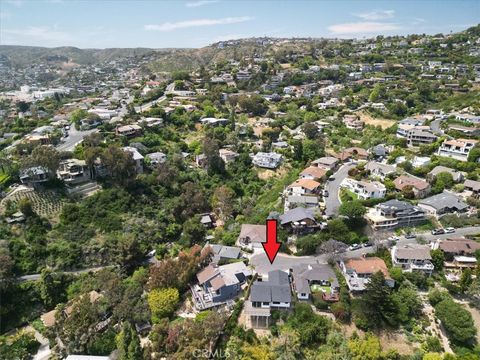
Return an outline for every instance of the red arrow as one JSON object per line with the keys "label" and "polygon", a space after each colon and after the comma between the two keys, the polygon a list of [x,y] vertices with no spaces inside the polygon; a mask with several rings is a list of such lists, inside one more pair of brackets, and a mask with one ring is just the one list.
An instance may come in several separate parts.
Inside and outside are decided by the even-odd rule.
{"label": "red arrow", "polygon": [[280,248],[281,244],[277,240],[277,220],[273,219],[267,219],[266,224],[266,235],[267,241],[262,243],[262,245],[269,260],[272,265]]}

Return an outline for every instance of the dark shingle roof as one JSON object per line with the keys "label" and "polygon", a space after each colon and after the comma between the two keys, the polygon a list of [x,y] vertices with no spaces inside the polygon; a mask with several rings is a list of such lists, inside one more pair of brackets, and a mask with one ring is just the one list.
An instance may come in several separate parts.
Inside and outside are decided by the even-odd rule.
{"label": "dark shingle roof", "polygon": [[289,281],[288,274],[280,270],[277,270],[269,272],[268,277],[269,277],[268,281],[255,282],[252,286],[250,292],[250,301],[255,302],[291,302],[291,298],[290,285]]}

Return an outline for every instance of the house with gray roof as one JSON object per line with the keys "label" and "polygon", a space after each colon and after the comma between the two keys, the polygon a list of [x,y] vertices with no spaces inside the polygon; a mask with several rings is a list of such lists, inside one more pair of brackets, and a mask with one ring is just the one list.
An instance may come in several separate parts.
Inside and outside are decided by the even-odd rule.
{"label": "house with gray roof", "polygon": [[33,185],[48,181],[50,177],[48,170],[44,167],[40,166],[32,167],[20,171],[19,177],[22,184]]}
{"label": "house with gray roof", "polygon": [[471,192],[473,197],[478,198],[480,197],[480,182],[468,179],[463,183],[465,190],[466,190]]}
{"label": "house with gray roof", "polygon": [[445,191],[441,193],[424,199],[418,202],[418,206],[424,210],[429,215],[434,216],[438,218],[445,214],[460,213],[464,213],[468,210],[469,206],[465,203],[458,197],[452,193]]}
{"label": "house with gray roof", "polygon": [[266,225],[264,224],[259,225],[255,224],[242,224],[240,234],[237,240],[236,245],[242,248],[246,248],[252,250],[255,248],[263,248],[261,243],[266,242]]}
{"label": "house with gray roof", "polygon": [[317,196],[298,195],[289,195],[285,200],[285,206],[284,211],[287,211],[291,209],[299,207],[310,208],[318,208],[319,204],[319,201]]}
{"label": "house with gray roof", "polygon": [[325,157],[323,157],[315,160],[310,164],[329,170],[335,170],[336,166],[338,165],[339,161],[337,158],[329,156]]}
{"label": "house with gray roof", "polygon": [[314,209],[310,208],[297,207],[291,210],[286,211],[284,214],[279,216],[280,224],[296,232],[302,232],[312,230],[319,226],[314,216]]}
{"label": "house with gray roof", "polygon": [[389,175],[397,172],[397,168],[395,166],[376,162],[375,161],[371,161],[366,164],[365,169],[368,170],[373,177],[377,177],[383,180]]}
{"label": "house with gray roof", "polygon": [[292,268],[292,282],[293,288],[299,300],[310,300],[312,292],[320,291],[323,293],[322,298],[327,301],[338,301],[339,282],[332,268],[326,264],[301,264]]}
{"label": "house with gray roof", "polygon": [[210,247],[213,254],[212,263],[218,263],[224,261],[235,260],[241,258],[241,249],[237,247],[218,244],[210,244],[206,243],[205,247]]}
{"label": "house with gray roof", "polygon": [[427,245],[413,244],[409,244],[401,246],[394,246],[391,250],[392,265],[401,268],[403,272],[411,272],[416,271],[423,272],[429,275],[433,272],[434,266],[431,261],[432,259],[430,253],[431,248]]}
{"label": "house with gray roof", "polygon": [[464,174],[462,172],[443,166],[437,166],[431,170],[427,175],[426,177],[429,182],[433,182],[438,174],[443,173],[448,173],[452,175],[453,181],[457,183],[461,182],[464,178]]}
{"label": "house with gray roof", "polygon": [[252,271],[242,262],[237,262],[220,266],[212,263],[203,269],[196,275],[198,283],[191,287],[192,298],[194,305],[197,310],[203,310],[219,306],[227,303],[233,300],[240,292],[247,279],[252,275]]}
{"label": "house with gray roof", "polygon": [[275,169],[281,164],[283,157],[282,155],[274,152],[267,153],[263,152],[259,152],[252,157],[252,162],[255,166],[263,168],[271,169]]}
{"label": "house with gray roof", "polygon": [[166,162],[167,160],[167,156],[165,153],[161,152],[155,152],[147,154],[146,153],[145,159],[148,159],[149,164],[153,167],[155,167]]}
{"label": "house with gray roof", "polygon": [[248,300],[246,303],[245,311],[253,327],[268,327],[269,321],[271,314],[271,309],[290,309],[292,300],[289,275],[285,272],[280,270],[275,270],[268,273],[268,279],[260,279],[253,283],[250,289],[250,295]]}

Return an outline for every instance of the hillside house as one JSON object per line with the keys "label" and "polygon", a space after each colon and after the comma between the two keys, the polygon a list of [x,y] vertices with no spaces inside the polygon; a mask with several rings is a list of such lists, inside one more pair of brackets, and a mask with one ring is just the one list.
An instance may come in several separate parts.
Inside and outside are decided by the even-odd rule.
{"label": "hillside house", "polygon": [[313,292],[322,291],[322,299],[326,301],[337,301],[339,294],[339,283],[334,271],[328,264],[302,264],[292,267],[292,281],[293,289],[299,300],[310,300]]}
{"label": "hillside house", "polygon": [[245,312],[249,319],[252,327],[268,327],[270,322],[271,310],[275,309],[280,310],[288,310],[291,306],[292,298],[291,293],[290,280],[288,275],[286,272],[279,270],[269,271],[267,279],[260,278],[251,285],[249,298],[245,305]]}
{"label": "hillside house", "polygon": [[214,264],[210,264],[196,275],[198,283],[191,287],[192,298],[195,308],[200,311],[219,306],[233,300],[242,290],[242,286],[252,274],[243,262],[237,262],[219,266]]}
{"label": "hillside house", "polygon": [[390,200],[383,203],[377,204],[374,209],[369,209],[365,216],[366,219],[374,231],[384,230],[391,230],[400,227],[411,227],[425,221],[425,214],[424,210],[417,206],[414,206],[404,201],[394,200]]}
{"label": "hillside house", "polygon": [[437,153],[440,156],[448,157],[456,159],[460,161],[467,161],[469,156],[470,152],[474,147],[477,144],[478,140],[466,139],[455,139],[453,140],[445,140],[441,145]]}
{"label": "hillside house", "polygon": [[402,175],[398,177],[393,181],[395,186],[396,190],[401,191],[407,187],[411,187],[415,198],[422,198],[426,196],[430,191],[430,184],[427,182],[421,179],[406,175]]}
{"label": "hillside house", "polygon": [[385,283],[390,287],[394,288],[394,281],[390,276],[388,269],[385,263],[381,258],[375,257],[363,257],[361,258],[354,258],[341,261],[339,265],[347,283],[349,290],[354,293],[363,292],[366,288],[366,286],[369,282],[372,275],[380,271],[385,275]]}
{"label": "hillside house", "polygon": [[431,261],[432,259],[430,253],[430,246],[426,245],[414,244],[407,244],[409,245],[398,246],[394,246],[391,250],[392,264],[393,266],[402,268],[402,271],[407,272],[417,271],[426,273],[430,276],[434,269],[434,266]]}
{"label": "hillside house", "polygon": [[246,224],[242,224],[240,234],[236,241],[237,246],[244,247],[251,250],[255,248],[263,248],[261,243],[266,242],[266,225]]}

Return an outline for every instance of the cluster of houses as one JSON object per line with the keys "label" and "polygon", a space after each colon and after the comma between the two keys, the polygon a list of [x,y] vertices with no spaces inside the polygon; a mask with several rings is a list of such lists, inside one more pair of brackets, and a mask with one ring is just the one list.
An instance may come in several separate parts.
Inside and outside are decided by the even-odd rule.
{"label": "cluster of houses", "polygon": [[[258,249],[265,240],[266,232],[265,225],[244,224],[237,240],[238,247],[212,244],[207,244],[213,251],[212,263],[197,273],[197,281],[191,288],[193,304],[197,311],[224,306],[231,307],[237,298],[247,293],[244,310],[247,326],[254,328],[265,328],[269,326],[273,310],[287,311],[292,308],[294,302],[309,302],[319,299],[328,302],[338,302],[340,288],[338,274],[343,276],[349,292],[354,296],[362,294],[366,289],[372,275],[378,272],[383,273],[386,285],[393,288],[395,283],[384,260],[374,256],[366,256],[347,258],[338,261],[334,266],[318,263],[303,263],[300,258],[298,263],[290,268],[282,269],[273,269],[265,273],[257,273],[252,267],[245,265],[246,257],[240,247],[247,249]],[[393,267],[399,268],[404,272],[419,272],[429,276],[435,271],[432,261],[431,250],[441,249],[445,256],[444,266],[447,279],[453,282],[459,281],[462,271],[466,268],[474,268],[478,265],[474,254],[480,247],[480,243],[464,238],[449,238],[442,240],[437,240],[425,245],[415,243],[393,246],[390,251]]]}

